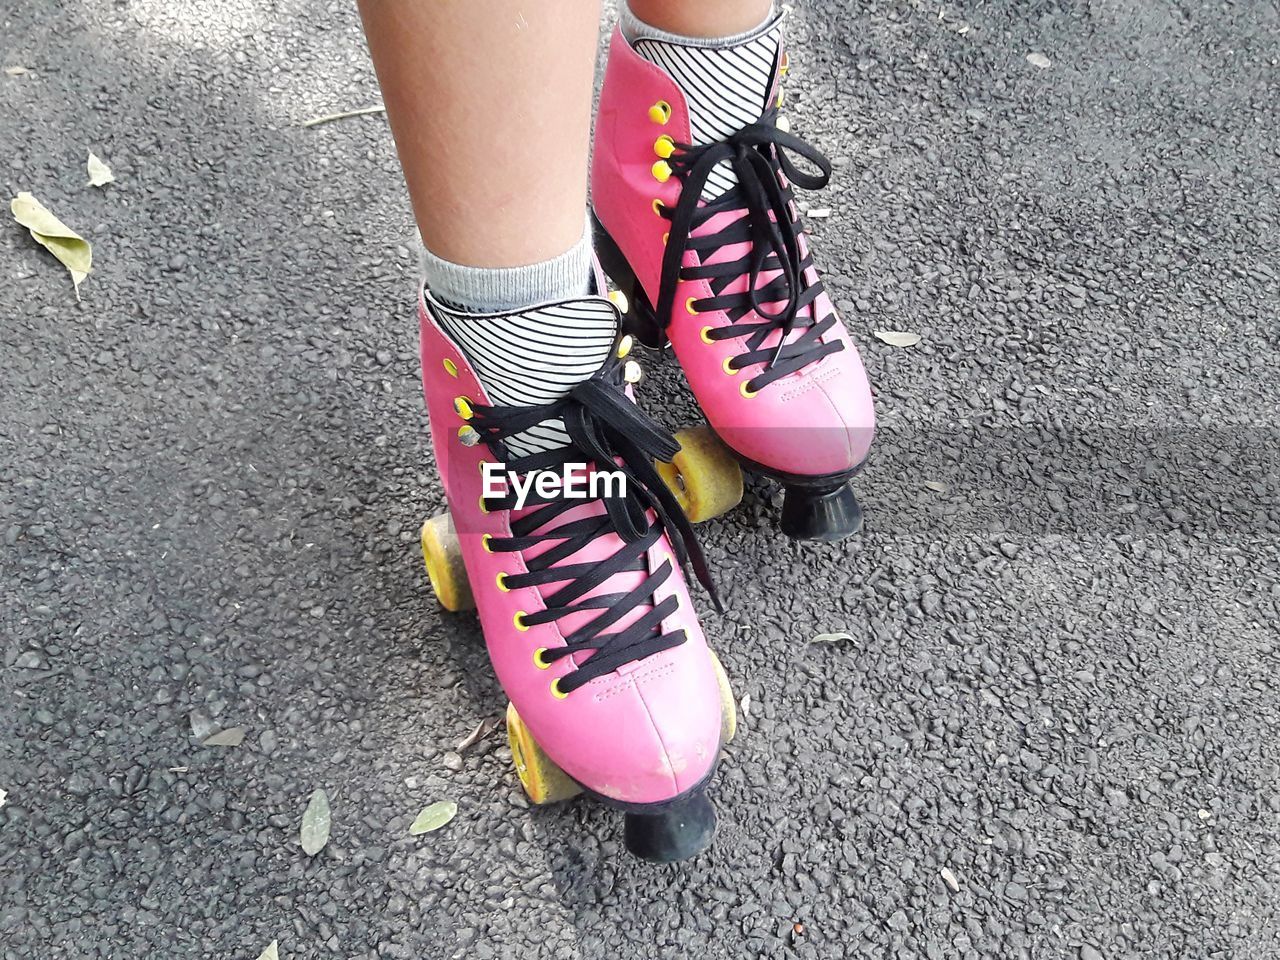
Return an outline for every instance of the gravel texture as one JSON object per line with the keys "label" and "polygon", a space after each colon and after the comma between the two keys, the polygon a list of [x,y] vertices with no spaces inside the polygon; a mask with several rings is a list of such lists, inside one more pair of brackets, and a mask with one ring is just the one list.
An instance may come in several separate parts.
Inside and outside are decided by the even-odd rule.
{"label": "gravel texture", "polygon": [[[1266,958],[1280,956],[1277,471],[1280,16],[1274,3],[1041,2],[804,4],[793,17],[792,123],[838,164],[813,240],[875,384],[883,431],[859,489],[869,516],[864,536],[837,546],[795,545],[775,533],[776,492],[756,481],[741,510],[702,529],[729,611],[707,628],[750,712],[714,787],[723,827],[714,851],[681,868],[640,865],[623,855],[618,816],[588,803],[535,811],[524,802],[499,731],[459,753],[458,741],[504,707],[471,617],[441,614],[429,592],[414,542],[420,518],[441,506],[417,380],[410,217],[385,120],[371,115],[303,129],[300,120],[379,101],[356,18],[348,0],[10,0],[0,12],[0,67],[28,66],[26,76],[0,75],[0,180],[7,196],[29,189],[94,243],[98,262],[78,304],[60,267],[9,220],[0,231],[0,791],[0,957],[254,958],[275,938],[282,958],[709,957]],[[672,424],[693,417],[674,366],[654,365],[641,395]],[[317,787],[330,797],[333,837],[314,859],[299,847],[301,813]],[[456,800],[459,814],[439,832],[409,836],[412,819],[434,800]],[[116,185],[85,187],[88,148],[113,166]],[[921,333],[917,347],[890,347],[871,336],[877,328]],[[246,731],[239,746],[200,747],[201,738],[233,726]],[[856,639],[813,645],[808,638],[836,630]]]}

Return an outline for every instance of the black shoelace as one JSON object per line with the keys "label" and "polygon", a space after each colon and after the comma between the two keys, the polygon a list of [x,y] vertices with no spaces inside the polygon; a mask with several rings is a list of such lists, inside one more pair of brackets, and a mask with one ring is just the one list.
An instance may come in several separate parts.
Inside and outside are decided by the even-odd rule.
{"label": "black shoelace", "polygon": [[[626,664],[679,645],[687,640],[684,629],[663,633],[662,623],[679,605],[674,595],[653,604],[653,593],[673,572],[670,559],[649,573],[646,552],[667,532],[682,569],[690,565],[720,611],[721,606],[690,522],[654,467],[653,459],[670,460],[679,449],[678,441],[645,415],[624,393],[624,364],[614,355],[597,373],[554,403],[532,406],[474,406],[470,424],[510,473],[521,474],[536,470],[555,470],[562,476],[565,463],[588,463],[588,472],[618,470],[626,478],[623,495],[600,497],[606,510],[602,514],[555,523],[563,514],[589,501],[563,496],[540,497],[531,485],[523,516],[511,518],[511,537],[490,539],[489,548],[497,552],[520,552],[553,541],[557,542],[526,562],[528,573],[507,575],[503,582],[510,588],[564,584],[543,598],[545,609],[523,615],[524,625],[549,623],[585,610],[600,609],[600,614],[565,637],[566,645],[543,652],[544,663],[589,651],[593,654],[557,685],[565,694]],[[567,446],[523,456],[511,456],[504,440],[543,422],[561,419],[571,442]],[[617,533],[623,545],[605,560],[560,564],[599,537]],[[629,592],[586,595],[623,571],[645,573],[645,579]],[[484,500],[486,510],[515,509],[516,495],[509,491],[505,497]],[[606,632],[636,608],[647,603],[651,608],[621,630]]]}
{"label": "black shoelace", "polygon": [[[700,311],[725,310],[733,323],[713,330],[707,336],[717,341],[747,336],[748,350],[731,358],[735,369],[762,362],[764,369],[745,383],[752,392],[843,348],[842,342],[823,343],[821,337],[837,323],[834,313],[818,318],[815,303],[823,288],[820,280],[810,283],[804,275],[813,265],[810,255],[801,256],[799,221],[791,185],[815,191],[828,183],[833,167],[816,148],[776,126],[778,111],[772,108],[757,121],[721,141],[703,145],[675,144],[676,151],[667,162],[682,184],[681,197],[673,210],[661,212],[672,221],[663,262],[656,314],[664,324],[670,322],[678,281],[708,279],[715,296],[694,300],[691,306]],[[727,159],[738,177],[737,186],[704,206],[698,206],[703,188],[715,166]],[[713,234],[694,237],[693,231],[726,210],[744,214]],[[749,241],[750,253],[731,262],[707,264],[721,247]],[[819,173],[804,173],[786,156],[788,151],[813,162]],[[749,274],[748,290],[726,294],[727,287],[745,272]],[[686,250],[696,251],[701,266],[685,269],[681,264]],[[764,344],[774,330],[782,331],[775,346],[767,349]],[[759,285],[761,273],[781,271],[772,281]],[[766,305],[781,304],[771,312]],[[778,173],[786,174],[785,186]],[[792,338],[797,327],[804,331]]]}

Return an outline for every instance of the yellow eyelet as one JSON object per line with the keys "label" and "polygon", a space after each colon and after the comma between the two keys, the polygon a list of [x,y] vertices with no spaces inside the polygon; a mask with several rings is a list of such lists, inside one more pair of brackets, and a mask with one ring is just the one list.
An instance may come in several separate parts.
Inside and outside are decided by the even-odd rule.
{"label": "yellow eyelet", "polygon": [[636,384],[642,379],[643,373],[641,366],[634,360],[628,360],[624,367],[624,379],[627,384]]}
{"label": "yellow eyelet", "polygon": [[748,381],[743,381],[740,386],[740,393],[745,398],[751,398],[757,395],[758,391],[751,390],[748,385]]}
{"label": "yellow eyelet", "polygon": [[551,682],[550,689],[552,694],[555,698],[563,700],[568,697],[568,693],[561,691],[559,684],[559,678],[557,678]]}
{"label": "yellow eyelet", "polygon": [[666,208],[660,199],[654,198],[652,202],[652,208],[655,215],[662,216],[662,210]]}
{"label": "yellow eyelet", "polygon": [[533,652],[533,662],[538,668],[544,670],[550,667],[551,663],[544,660],[543,656],[547,651],[545,647],[541,647]]}
{"label": "yellow eyelet", "polygon": [[670,179],[672,172],[670,165],[664,160],[659,160],[652,165],[651,169],[651,173],[656,180],[661,183],[665,183]]}
{"label": "yellow eyelet", "polygon": [[784,105],[785,99],[785,94],[784,90],[780,88],[778,94],[776,102],[776,106],[780,109]]}
{"label": "yellow eyelet", "polygon": [[662,238],[662,242],[664,246],[668,244],[669,238],[669,233],[664,233]]}
{"label": "yellow eyelet", "polygon": [[493,550],[490,544],[493,538],[492,535],[486,533],[482,535],[481,541],[483,550],[487,553],[493,553]]}
{"label": "yellow eyelet", "polygon": [[725,373],[729,375],[733,375],[740,371],[733,364],[733,358],[729,357],[725,357],[722,363],[722,368]]}
{"label": "yellow eyelet", "polygon": [[465,424],[457,430],[459,439],[465,446],[471,447],[475,446],[480,442],[481,436],[479,432],[469,425]]}
{"label": "yellow eyelet", "polygon": [[663,134],[657,138],[654,144],[654,151],[657,156],[663,159],[668,159],[675,153],[675,142],[669,135]]}
{"label": "yellow eyelet", "polygon": [[617,351],[617,357],[620,359],[626,358],[634,347],[634,339],[630,334],[626,334],[621,339]]}
{"label": "yellow eyelet", "polygon": [[485,503],[485,499],[482,495],[478,500],[479,508],[481,513],[486,515],[490,513],[490,510],[486,507]]}
{"label": "yellow eyelet", "polygon": [[458,369],[455,363],[451,359],[445,358],[443,361],[443,366],[448,375],[456,378],[458,375]]}
{"label": "yellow eyelet", "polygon": [[664,100],[660,100],[649,108],[648,115],[651,121],[658,124],[663,125],[669,122],[672,111],[671,105]]}
{"label": "yellow eyelet", "polygon": [[790,132],[791,128],[789,120],[786,116],[781,116],[781,115],[776,118],[775,125],[777,129],[783,132]]}
{"label": "yellow eyelet", "polygon": [[701,327],[700,335],[701,341],[707,344],[712,344],[716,342],[708,336],[714,328],[708,326]]}
{"label": "yellow eyelet", "polygon": [[696,315],[700,312],[694,307],[695,297],[688,297],[685,305],[688,313],[692,315]]}
{"label": "yellow eyelet", "polygon": [[470,403],[468,399],[464,397],[458,397],[454,399],[454,409],[461,418],[465,420],[470,420],[474,414]]}
{"label": "yellow eyelet", "polygon": [[780,75],[786,75],[789,71],[789,54],[785,52],[782,54],[779,71]]}
{"label": "yellow eyelet", "polygon": [[523,621],[526,615],[522,610],[515,613],[513,619],[513,623],[517,630],[522,632],[527,631],[531,628]]}
{"label": "yellow eyelet", "polygon": [[506,574],[503,572],[499,572],[495,578],[497,587],[502,592],[510,592],[510,588],[506,584]]}
{"label": "yellow eyelet", "polygon": [[609,291],[608,298],[622,314],[626,314],[629,309],[629,302],[627,296],[620,290]]}

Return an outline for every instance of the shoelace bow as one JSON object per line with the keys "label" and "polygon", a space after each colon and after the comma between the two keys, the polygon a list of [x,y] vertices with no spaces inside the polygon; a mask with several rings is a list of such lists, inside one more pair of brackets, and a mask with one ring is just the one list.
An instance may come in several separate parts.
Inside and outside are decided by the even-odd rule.
{"label": "shoelace bow", "polygon": [[[824,344],[820,338],[838,322],[833,313],[818,319],[814,304],[823,289],[820,279],[810,283],[804,274],[814,266],[809,254],[802,255],[792,184],[813,191],[828,184],[833,167],[814,146],[776,126],[778,111],[770,108],[759,120],[721,141],[703,145],[675,143],[675,152],[667,162],[683,186],[675,209],[661,213],[672,221],[663,262],[656,314],[664,323],[670,322],[679,280],[710,280],[714,296],[693,301],[698,311],[725,310],[733,323],[713,330],[707,336],[720,341],[748,335],[748,350],[732,358],[737,369],[763,362],[764,370],[746,383],[753,392],[844,347],[839,341]],[[700,207],[703,188],[715,167],[727,159],[737,176],[738,186]],[[713,217],[737,209],[744,214],[713,234],[693,237],[693,232]],[[722,263],[707,263],[721,247],[749,241],[751,252],[739,259]],[[787,152],[809,159],[820,171],[810,174],[798,169]],[[748,289],[740,293],[725,293],[726,288],[745,272],[749,275]],[[685,251],[696,252],[700,266],[682,267]],[[773,348],[763,346],[773,330],[782,331]],[[761,273],[781,271],[774,279],[760,286]],[[800,335],[789,340],[796,327],[804,328]],[[766,308],[771,302],[781,304],[774,311]]]}
{"label": "shoelace bow", "polygon": [[[719,611],[723,610],[692,526],[653,465],[654,458],[669,461],[679,449],[678,441],[649,418],[625,395],[623,365],[615,356],[590,378],[578,384],[567,396],[550,404],[533,406],[474,406],[471,424],[510,473],[560,468],[566,463],[588,463],[590,472],[615,469],[625,475],[625,495],[602,497],[605,513],[555,524],[564,513],[589,501],[562,496],[542,497],[530,486],[523,516],[511,518],[512,537],[491,539],[492,551],[521,552],[550,541],[561,541],[525,561],[528,573],[507,575],[503,582],[512,588],[564,583],[544,599],[545,610],[524,614],[525,625],[546,624],[585,610],[598,609],[602,613],[565,637],[564,647],[546,649],[542,656],[546,663],[591,650],[592,656],[558,683],[564,694],[619,667],[685,642],[685,630],[662,633],[662,621],[679,606],[675,596],[668,596],[621,630],[605,633],[639,605],[651,602],[653,593],[673,572],[670,559],[649,574],[646,552],[667,532],[681,568],[691,565]],[[571,442],[565,447],[512,458],[503,440],[546,421],[562,420]],[[623,543],[612,555],[601,561],[560,563],[599,538],[616,533]],[[585,595],[623,571],[647,574],[630,592]],[[515,509],[515,496],[510,491],[505,497],[485,499],[486,509]]]}

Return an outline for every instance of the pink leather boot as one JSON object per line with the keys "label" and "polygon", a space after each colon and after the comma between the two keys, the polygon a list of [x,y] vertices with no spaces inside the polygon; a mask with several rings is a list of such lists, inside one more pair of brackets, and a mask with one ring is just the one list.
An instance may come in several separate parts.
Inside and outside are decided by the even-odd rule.
{"label": "pink leather boot", "polygon": [[[532,307],[520,315],[570,324],[589,316],[615,340],[604,365],[552,403],[508,407],[492,403],[473,363],[440,323],[442,307],[425,290],[420,299],[421,362],[433,444],[450,512],[426,521],[422,536],[427,569],[438,597],[448,610],[476,606],[495,673],[510,701],[506,719],[514,762],[531,800],[540,803],[562,800],[582,791],[626,813],[626,846],[641,857],[665,862],[691,856],[711,842],[716,816],[705,794],[723,742],[734,734],[733,699],[719,663],[707,645],[686,588],[683,570],[691,562],[707,584],[704,561],[686,519],[653,467],[654,458],[671,459],[676,442],[635,407],[628,386],[638,379],[638,364],[626,358],[632,338],[619,335],[620,315],[609,299],[593,297]],[[498,495],[485,496],[484,471],[487,462],[522,478],[581,462],[583,498],[529,488],[523,507],[517,507],[518,487],[506,482]],[[625,492],[612,488],[592,497],[589,479],[607,471],[625,480]]]}
{"label": "pink leather boot", "polygon": [[[813,264],[793,196],[793,184],[811,190],[827,184],[832,166],[816,149],[789,133],[780,111],[786,54],[777,54],[768,105],[758,119],[720,141],[694,146],[686,96],[666,70],[639,56],[619,30],[614,32],[596,126],[592,174],[592,201],[597,224],[597,250],[606,271],[631,298],[626,328],[650,347],[670,342],[709,425],[745,468],[779,480],[786,490],[780,528],[792,538],[837,540],[859,529],[862,514],[849,483],[867,456],[875,429],[872,397],[859,354],[837,314]],[[737,186],[707,201],[703,189],[726,163],[732,166]]]}

